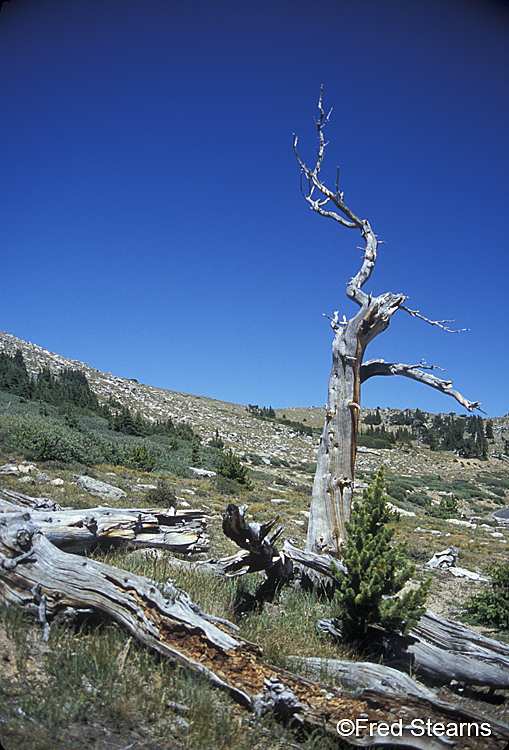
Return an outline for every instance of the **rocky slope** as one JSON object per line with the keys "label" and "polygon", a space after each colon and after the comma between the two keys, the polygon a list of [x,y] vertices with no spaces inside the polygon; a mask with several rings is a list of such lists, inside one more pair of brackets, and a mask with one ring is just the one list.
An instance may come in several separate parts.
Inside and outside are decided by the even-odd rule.
{"label": "rocky slope", "polygon": [[[65,368],[80,369],[86,373],[91,388],[103,402],[112,397],[147,418],[155,420],[171,418],[175,421],[189,422],[205,441],[211,439],[217,431],[225,443],[239,453],[247,456],[254,454],[261,459],[263,470],[269,473],[282,474],[295,481],[310,481],[312,477],[311,466],[306,473],[304,466],[315,461],[319,435],[308,436],[283,425],[257,419],[249,414],[246,406],[217,400],[208,397],[161,389],[98,371],[82,362],[66,358],[4,332],[0,332],[0,350],[12,355],[20,348],[30,374],[35,375],[45,366],[54,374]],[[395,474],[418,475],[440,473],[445,479],[472,478],[481,471],[498,470],[502,467],[499,458],[483,462],[476,460],[459,460],[447,452],[433,453],[426,448],[369,451],[360,448],[356,466],[359,471],[374,471],[383,463],[388,471]],[[322,427],[325,411],[316,407],[289,407],[276,410],[277,416],[299,421],[313,427]],[[493,419],[496,442],[495,450],[501,450],[504,436],[509,437],[509,416]],[[361,409],[361,422],[368,410]],[[386,418],[390,410],[382,412]]]}

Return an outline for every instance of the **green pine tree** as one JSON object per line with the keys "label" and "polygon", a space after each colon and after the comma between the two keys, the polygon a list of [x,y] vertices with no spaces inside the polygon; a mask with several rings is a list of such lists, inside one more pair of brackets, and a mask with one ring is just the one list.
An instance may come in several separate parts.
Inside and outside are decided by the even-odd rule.
{"label": "green pine tree", "polygon": [[335,569],[338,587],[335,595],[339,608],[339,618],[345,639],[355,640],[366,635],[368,623],[378,624],[387,629],[406,632],[414,626],[424,611],[424,606],[431,580],[398,596],[397,595],[413,574],[416,566],[406,564],[407,541],[390,546],[395,530],[387,525],[399,517],[388,507],[385,492],[385,475],[382,467],[369,489],[364,491],[362,502],[353,503],[351,521],[347,526],[348,537],[343,556],[348,574]]}
{"label": "green pine tree", "polygon": [[217,472],[221,476],[236,481],[247,488],[251,488],[251,481],[250,481],[247,468],[243,466],[240,460],[230,447],[228,450],[223,453]]}

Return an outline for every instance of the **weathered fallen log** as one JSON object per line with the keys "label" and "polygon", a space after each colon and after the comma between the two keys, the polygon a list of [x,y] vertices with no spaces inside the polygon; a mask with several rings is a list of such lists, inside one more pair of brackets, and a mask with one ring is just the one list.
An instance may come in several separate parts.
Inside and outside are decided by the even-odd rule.
{"label": "weathered fallen log", "polygon": [[[59,509],[52,511],[35,510],[31,512],[32,520],[52,543],[65,551],[79,554],[88,549],[98,546],[112,546],[127,542],[134,547],[153,547],[183,553],[206,551],[209,547],[209,541],[205,533],[204,511],[195,509],[183,510],[151,508],[147,509],[123,509],[99,507],[85,510]],[[11,511],[3,514],[6,519],[15,516],[15,512]],[[24,509],[17,507],[18,515]]]}
{"label": "weathered fallen log", "polygon": [[[365,641],[368,650],[367,654],[377,659],[382,658],[384,665],[417,675],[432,684],[448,684],[454,680],[467,685],[487,686],[493,689],[509,689],[509,645],[490,639],[455,621],[440,618],[428,609],[415,627],[406,635],[392,633],[370,626]],[[333,620],[322,620],[317,624],[320,629],[340,639],[342,636],[338,621]]]}
{"label": "weathered fallen log", "polygon": [[[0,597],[5,601],[19,604],[36,612],[43,624],[69,611],[90,609],[108,616],[125,627],[137,638],[163,655],[208,677],[214,684],[226,689],[242,704],[261,713],[270,708],[282,719],[317,728],[337,737],[338,721],[362,722],[358,733],[353,732],[347,741],[356,746],[387,745],[430,750],[441,750],[452,747],[456,750],[502,750],[509,739],[509,727],[451,704],[412,695],[399,696],[369,690],[357,695],[317,683],[266,663],[258,647],[228,634],[196,612],[185,595],[172,587],[165,590],[166,598],[152,581],[95,561],[68,554],[51,544],[31,520],[28,513],[14,518],[0,518]],[[444,736],[424,736],[423,723],[429,720],[434,727],[442,723]],[[397,734],[386,732],[383,723],[396,726]],[[466,736],[463,727],[473,727],[473,732]]]}
{"label": "weathered fallen log", "polygon": [[369,689],[381,692],[405,695],[416,695],[427,699],[434,700],[436,696],[429,689],[406,674],[390,667],[369,662],[355,662],[343,660],[312,657],[289,656],[286,663],[298,668],[304,675],[322,681],[326,678],[333,678],[336,684],[346,690],[353,692],[360,692]]}
{"label": "weathered fallen log", "polygon": [[30,496],[4,488],[0,488],[0,512],[7,511],[17,511],[28,508],[32,509],[57,511],[62,509],[58,503],[49,498],[39,497],[34,497]]}

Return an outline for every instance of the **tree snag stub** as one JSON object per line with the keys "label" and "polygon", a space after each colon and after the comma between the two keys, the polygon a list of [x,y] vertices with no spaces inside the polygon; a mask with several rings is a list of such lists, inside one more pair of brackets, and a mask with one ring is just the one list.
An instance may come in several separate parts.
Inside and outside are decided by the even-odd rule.
{"label": "tree snag stub", "polygon": [[[369,279],[376,263],[379,242],[368,220],[359,218],[344,202],[344,194],[338,190],[339,170],[334,190],[329,189],[319,178],[326,146],[324,131],[332,110],[326,116],[322,102],[323,87],[318,102],[319,116],[317,122],[318,138],[317,159],[313,168],[307,167],[301,159],[297,149],[298,138],[294,136],[294,152],[301,168],[301,190],[311,209],[322,216],[330,218],[347,228],[359,230],[365,244],[361,267],[357,273],[347,284],[346,295],[359,306],[358,312],[348,320],[345,315],[340,322],[337,311],[330,320],[335,333],[332,349],[332,366],[329,381],[326,418],[319,445],[307,537],[306,550],[318,554],[329,554],[339,558],[347,536],[346,525],[349,521],[353,494],[356,451],[356,436],[359,420],[361,383],[375,375],[403,375],[431,386],[453,397],[470,412],[479,407],[481,403],[469,401],[452,388],[452,381],[442,380],[429,372],[434,366],[387,363],[382,360],[372,360],[363,365],[364,352],[369,343],[387,328],[394,313],[400,309],[448,332],[454,332],[446,324],[452,321],[433,321],[403,305],[407,298],[404,294],[387,292],[375,297],[361,289]],[[303,174],[307,182],[307,191],[303,185]]]}

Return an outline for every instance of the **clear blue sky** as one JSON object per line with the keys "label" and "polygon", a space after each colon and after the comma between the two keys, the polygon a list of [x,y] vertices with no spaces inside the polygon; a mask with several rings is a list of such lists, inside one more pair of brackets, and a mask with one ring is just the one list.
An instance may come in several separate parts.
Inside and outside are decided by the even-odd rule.
{"label": "clear blue sky", "polygon": [[[406,292],[409,305],[431,318],[453,318],[470,333],[450,335],[399,312],[388,330],[372,343],[365,356],[415,364],[422,360],[438,365],[468,399],[481,401],[491,417],[509,413],[508,283],[509,127],[509,11],[507,3],[484,0],[206,0],[10,0],[0,11],[0,237],[2,257],[0,329],[99,369],[156,386],[241,403],[280,407],[324,404],[331,358],[332,331],[322,313],[353,313],[344,286],[360,265],[360,236],[312,213],[299,192],[299,169],[292,151],[292,133],[298,133],[303,159],[314,159],[316,102],[323,82],[325,106],[334,108],[324,174],[333,184],[338,164],[346,201],[357,214],[368,219],[384,244],[367,292]],[[455,400],[403,378],[373,378],[363,388],[362,405],[463,412]]]}

